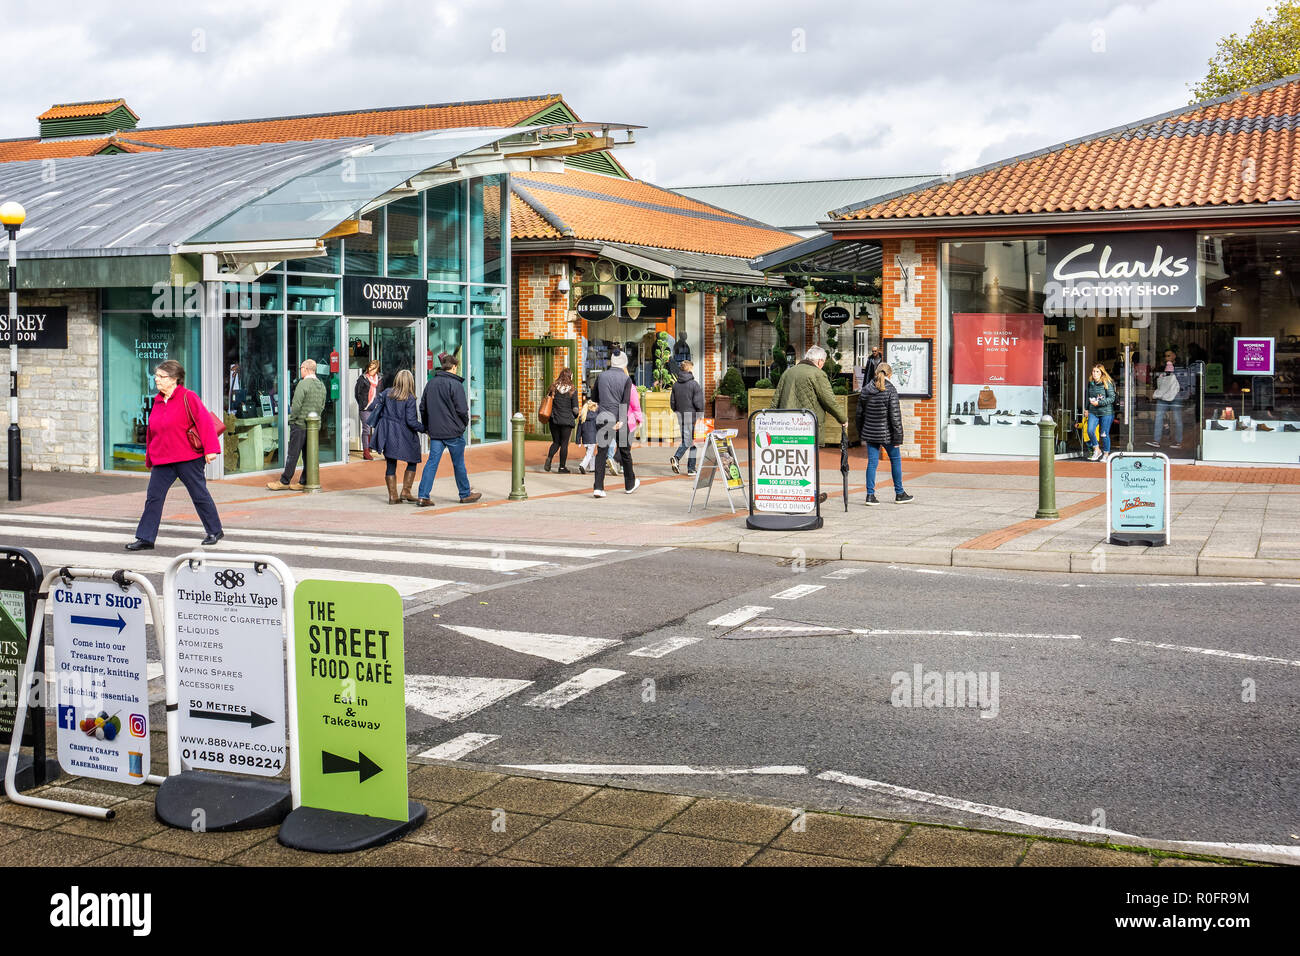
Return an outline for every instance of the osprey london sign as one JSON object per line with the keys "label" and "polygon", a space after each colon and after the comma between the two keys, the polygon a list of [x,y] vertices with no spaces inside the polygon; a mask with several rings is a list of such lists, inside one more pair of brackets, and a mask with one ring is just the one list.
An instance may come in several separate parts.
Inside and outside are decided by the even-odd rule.
{"label": "osprey london sign", "polygon": [[21,348],[42,349],[68,349],[68,307],[38,307],[17,310],[16,322],[11,322],[7,311],[0,311],[0,347],[16,344]]}
{"label": "osprey london sign", "polygon": [[309,580],[296,585],[294,603],[298,737],[302,806],[407,822],[410,816],[407,791],[402,598],[389,584]]}
{"label": "osprey london sign", "polygon": [[54,636],[58,761],[67,770],[78,775],[141,785],[150,774],[149,711],[144,599],[134,584],[125,589],[111,581],[75,580],[68,584],[58,580],[50,589]]}
{"label": "osprey london sign", "polygon": [[754,437],[753,466],[753,505],[756,512],[805,515],[814,512],[817,502],[817,421],[816,416],[804,411],[761,411],[755,414],[751,430]]}
{"label": "osprey london sign", "polygon": [[180,698],[179,725],[182,759],[190,768],[275,776],[286,768],[285,694],[282,586],[277,576],[247,567],[224,567],[205,564],[198,569],[185,565],[176,572],[173,598]]}
{"label": "osprey london sign", "polygon": [[356,276],[346,276],[344,280],[344,309],[347,316],[361,318],[425,318],[428,309],[426,280]]}
{"label": "osprey london sign", "polygon": [[1169,543],[1169,462],[1166,456],[1156,453],[1119,454],[1111,455],[1107,462],[1107,511],[1109,523],[1108,537],[1111,544],[1161,546]]}
{"label": "osprey london sign", "polygon": [[1199,294],[1198,260],[1195,231],[1167,231],[1085,235],[1071,234],[1047,237],[1045,314],[1052,316],[1081,314],[1079,310],[1134,312],[1176,308],[1196,308]]}

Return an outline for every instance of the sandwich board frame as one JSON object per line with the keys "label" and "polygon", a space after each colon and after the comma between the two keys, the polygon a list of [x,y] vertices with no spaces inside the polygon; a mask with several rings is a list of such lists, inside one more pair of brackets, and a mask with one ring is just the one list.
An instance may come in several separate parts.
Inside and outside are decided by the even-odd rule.
{"label": "sandwich board frame", "polygon": [[[1129,546],[1135,545],[1156,547],[1169,545],[1171,538],[1170,503],[1170,461],[1167,455],[1156,452],[1116,452],[1106,457],[1106,496],[1107,540],[1110,544]],[[1161,474],[1154,476],[1154,481],[1144,476],[1140,488],[1135,488],[1129,475],[1140,473],[1144,462],[1158,462]],[[1137,511],[1132,522],[1116,521],[1115,505],[1125,514],[1130,511]],[[1141,500],[1140,493],[1148,493],[1157,500],[1147,502]]]}
{"label": "sandwich board frame", "polygon": [[[738,433],[735,429],[711,430],[707,436],[694,483],[688,513],[692,512],[698,491],[703,488],[706,492],[702,507],[707,507],[711,493],[715,474],[720,476],[733,515],[737,510],[731,493],[733,486],[742,493],[745,489],[745,483],[739,469],[732,440]],[[734,476],[728,472],[722,458],[722,451],[726,451],[735,470]]]}
{"label": "sandwich board frame", "polygon": [[[769,409],[757,410],[750,414],[748,421],[749,516],[746,521],[746,527],[758,530],[791,531],[820,529],[823,525],[820,507],[819,429],[817,415],[809,409]],[[797,435],[780,435],[781,440],[795,438],[794,442],[777,442],[809,446],[811,456],[811,475],[812,495],[810,511],[762,511],[757,504],[762,476],[755,478],[755,425],[762,416],[805,416]],[[760,447],[760,456],[768,447]],[[766,440],[772,440],[769,433]]]}

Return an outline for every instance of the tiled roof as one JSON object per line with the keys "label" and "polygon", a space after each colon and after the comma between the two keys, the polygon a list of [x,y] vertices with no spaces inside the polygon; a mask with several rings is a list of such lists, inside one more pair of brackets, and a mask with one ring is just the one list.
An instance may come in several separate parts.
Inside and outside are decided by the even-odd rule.
{"label": "tiled roof", "polygon": [[[548,94],[543,96],[447,104],[436,104],[191,125],[132,129],[130,139],[162,147],[186,148],[345,138],[467,127],[511,127],[562,101],[560,94]],[[64,141],[43,141],[35,139],[0,141],[0,162],[98,154],[109,142],[105,138]],[[106,104],[70,104],[53,110],[100,107]],[[123,102],[119,99],[108,105],[110,110]],[[51,110],[39,118],[52,118]]]}
{"label": "tiled roof", "polygon": [[1246,91],[960,174],[949,181],[936,180],[906,191],[834,211],[834,218],[846,220],[893,220],[951,216],[1153,209],[1265,203],[1278,200],[1300,200],[1300,165],[1295,162],[1300,131],[1300,78],[1300,74]]}
{"label": "tiled roof", "polygon": [[38,116],[38,121],[106,115],[119,107],[124,107],[138,119],[138,115],[127,106],[123,98],[118,99],[68,104],[56,104]]}
{"label": "tiled roof", "polygon": [[591,173],[569,170],[563,173],[516,173],[511,180],[515,193],[511,214],[523,204],[528,210],[512,219],[512,233],[515,239],[566,237],[628,243],[709,254],[749,258],[790,243],[798,237],[729,211],[638,180],[627,180]]}

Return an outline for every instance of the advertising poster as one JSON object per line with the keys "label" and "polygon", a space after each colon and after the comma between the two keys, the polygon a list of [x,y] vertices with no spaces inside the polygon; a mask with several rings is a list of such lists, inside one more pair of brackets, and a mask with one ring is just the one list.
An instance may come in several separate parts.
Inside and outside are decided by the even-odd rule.
{"label": "advertising poster", "polygon": [[1161,456],[1121,456],[1110,459],[1108,466],[1111,538],[1133,535],[1141,538],[1166,536],[1168,515],[1166,492],[1166,475],[1167,461]]}
{"label": "advertising poster", "polygon": [[717,448],[719,461],[727,488],[733,490],[743,488],[743,481],[731,435],[721,437],[715,436],[714,440]]}
{"label": "advertising poster", "polygon": [[811,413],[788,411],[761,411],[753,417],[754,441],[754,463],[753,510],[760,513],[811,514],[816,508],[817,420]]}
{"label": "advertising poster", "polygon": [[26,631],[25,596],[22,591],[0,590],[0,734],[7,738],[12,734],[19,692],[28,646]]}
{"label": "advertising poster", "polygon": [[1233,344],[1234,367],[1233,365],[1233,375],[1263,375],[1270,376],[1274,374],[1274,337],[1234,337]]}
{"label": "advertising poster", "polygon": [[957,313],[953,315],[953,338],[951,406],[948,422],[948,452],[1032,456],[1038,454],[1038,421],[1042,414],[1044,325],[1042,314],[997,314]]}

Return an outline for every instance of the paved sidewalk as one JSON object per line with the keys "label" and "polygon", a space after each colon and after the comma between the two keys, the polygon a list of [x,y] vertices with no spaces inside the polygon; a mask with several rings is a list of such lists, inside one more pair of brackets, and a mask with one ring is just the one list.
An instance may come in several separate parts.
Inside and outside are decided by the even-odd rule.
{"label": "paved sidewalk", "polygon": [[[606,479],[607,499],[591,498],[591,476],[542,471],[546,443],[529,443],[526,453],[528,502],[511,502],[510,448],[504,445],[472,449],[467,456],[473,485],[485,496],[477,505],[459,505],[446,458],[434,487],[435,509],[387,505],[381,461],[322,467],[322,494],[267,491],[265,474],[210,483],[227,526],[263,529],[331,530],[500,541],[535,540],[701,548],[794,557],[1032,570],[1285,578],[1300,578],[1300,469],[1174,466],[1172,474],[1172,543],[1165,548],[1117,547],[1105,543],[1104,465],[1077,461],[1057,462],[1057,521],[1038,521],[1036,462],[912,462],[904,464],[904,481],[915,502],[895,505],[886,469],[881,469],[880,507],[865,507],[865,450],[852,449],[848,511],[844,511],[838,449],[823,449],[820,477],[830,499],[823,505],[824,529],[805,533],[773,533],[746,529],[743,495],[733,516],[720,483],[690,511],[691,479],[670,472],[668,447],[636,448],[634,455],[642,485],[634,495],[623,495],[621,478]],[[1,510],[135,520],[143,507],[144,481],[140,476],[27,474],[22,503],[3,503]],[[175,486],[168,501],[166,520],[198,522],[184,490]]]}
{"label": "paved sidewalk", "polygon": [[1202,867],[1251,865],[1249,861],[1080,842],[812,811],[755,803],[546,780],[438,764],[410,764],[409,793],[427,806],[429,817],[417,831],[387,846],[349,854],[311,854],[279,845],[274,827],[227,833],[195,833],[166,827],[155,819],[151,787],[67,777],[32,794],[115,809],[115,820],[100,821],[16,805],[0,797],[0,867],[33,866],[613,866],[861,866]]}

